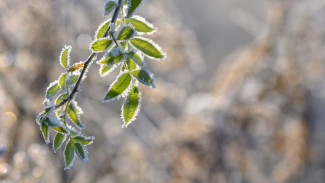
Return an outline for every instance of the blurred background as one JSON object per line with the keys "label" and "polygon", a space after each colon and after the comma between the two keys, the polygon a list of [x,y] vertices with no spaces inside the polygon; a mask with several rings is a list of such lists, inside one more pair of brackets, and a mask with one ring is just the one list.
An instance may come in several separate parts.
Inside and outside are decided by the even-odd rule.
{"label": "blurred background", "polygon": [[59,55],[62,47],[66,44],[72,45],[72,62],[84,61],[90,53],[88,47],[99,24],[106,19],[102,16],[104,0],[0,0],[0,183],[7,183],[44,183],[167,183],[325,183],[325,0],[317,0],[155,0],[147,1],[138,12],[159,28],[157,33],[148,37],[159,43],[169,57],[164,61],[146,60],[157,79],[155,90],[142,87],[143,101],[140,114],[135,122],[126,129],[121,128],[120,110],[123,100],[106,103],[100,101],[110,84],[116,76],[116,72],[105,78],[99,77],[97,64],[93,64],[77,98],[85,113],[81,118],[87,126],[85,134],[97,137],[92,145],[88,146],[89,162],[84,164],[77,160],[74,167],[67,171],[63,170],[62,150],[56,154],[44,142],[35,119],[36,115],[43,110],[44,93],[49,83],[58,78],[62,71],[59,65]]}

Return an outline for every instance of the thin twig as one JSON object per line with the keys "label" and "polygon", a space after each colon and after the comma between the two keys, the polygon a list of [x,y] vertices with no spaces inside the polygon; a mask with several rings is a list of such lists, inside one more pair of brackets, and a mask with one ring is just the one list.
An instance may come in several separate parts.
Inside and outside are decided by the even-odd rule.
{"label": "thin twig", "polygon": [[[98,54],[93,52],[84,63],[84,66],[79,78],[75,86],[70,94],[70,95],[57,105],[55,106],[57,110],[59,108],[69,101],[72,100],[75,95],[78,91],[79,87],[88,67],[93,60],[93,58]],[[123,4],[122,0],[119,0],[118,6],[115,8],[114,13],[111,20],[111,24],[114,24],[116,21],[122,4]],[[111,26],[110,25],[103,36],[103,38],[107,37],[111,28]],[[111,35],[116,44],[118,45],[113,35]]]}

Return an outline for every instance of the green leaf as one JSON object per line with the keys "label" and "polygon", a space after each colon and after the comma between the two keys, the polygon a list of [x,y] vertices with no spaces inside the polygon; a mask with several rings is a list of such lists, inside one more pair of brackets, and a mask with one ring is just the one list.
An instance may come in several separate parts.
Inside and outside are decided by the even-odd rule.
{"label": "green leaf", "polygon": [[80,159],[81,160],[84,162],[87,162],[88,160],[88,155],[87,155],[88,153],[86,149],[83,144],[76,142],[78,143],[74,143],[76,152],[78,156]]}
{"label": "green leaf", "polygon": [[80,76],[81,75],[69,75],[67,81],[67,83],[70,87],[70,85],[74,85],[78,80]]}
{"label": "green leaf", "polygon": [[62,74],[61,75],[59,79],[59,82],[58,83],[61,88],[63,88],[65,84],[66,79],[66,75],[68,74],[64,73]]}
{"label": "green leaf", "polygon": [[133,37],[133,36],[135,32],[133,28],[131,26],[127,25],[128,26],[124,26],[119,33],[117,40],[128,40]]}
{"label": "green leaf", "polygon": [[79,129],[84,129],[85,127],[85,126],[81,121],[79,116],[78,115],[75,104],[74,103],[73,101],[68,107],[67,112],[69,117],[71,121],[77,125],[77,127],[81,128]]}
{"label": "green leaf", "polygon": [[112,45],[112,40],[111,40],[108,38],[101,38],[97,40],[96,40],[91,43],[91,49],[92,51],[97,53],[102,52],[104,51]]}
{"label": "green leaf", "polygon": [[110,74],[116,66],[107,66],[107,64],[100,64],[100,67],[99,72],[101,77],[104,77]]}
{"label": "green leaf", "polygon": [[138,49],[143,53],[150,58],[160,59],[164,59],[165,58],[165,54],[162,51],[160,47],[151,40],[143,38],[138,37],[130,40],[130,42],[134,47]]}
{"label": "green leaf", "polygon": [[82,135],[78,135],[78,136],[73,137],[74,140],[84,145],[88,145],[92,144],[95,138],[93,137],[86,137]]}
{"label": "green leaf", "polygon": [[60,62],[61,66],[67,70],[67,66],[69,65],[70,55],[70,51],[71,53],[72,47],[70,46],[65,46],[62,50],[60,57]]}
{"label": "green leaf", "polygon": [[61,146],[66,139],[66,135],[59,133],[57,133],[54,138],[53,141],[53,149],[55,153]]}
{"label": "green leaf", "polygon": [[128,0],[128,10],[126,18],[131,18],[135,12],[143,2],[145,0]]}
{"label": "green leaf", "polygon": [[123,61],[124,56],[122,52],[121,53],[120,48],[115,48],[111,51],[106,53],[102,59],[97,62],[100,64],[106,64],[108,68],[109,67],[119,63]]}
{"label": "green leaf", "polygon": [[143,17],[136,15],[129,19],[126,19],[126,22],[127,24],[130,23],[134,26],[135,31],[139,32],[140,33],[152,33],[156,31],[156,28],[150,23],[143,18]]}
{"label": "green leaf", "polygon": [[114,0],[109,0],[105,2],[105,6],[103,7],[105,7],[105,11],[104,16],[108,16],[115,8],[117,6],[117,2]]}
{"label": "green leaf", "polygon": [[40,129],[41,129],[43,137],[47,145],[50,141],[49,138],[49,132],[48,125],[44,122],[42,122],[41,125]]}
{"label": "green leaf", "polygon": [[53,127],[52,129],[56,131],[57,132],[61,133],[68,134],[68,132],[65,128],[61,127]]}
{"label": "green leaf", "polygon": [[51,101],[56,94],[60,91],[60,87],[58,83],[58,81],[54,81],[56,82],[51,83],[47,89],[46,91],[46,95],[45,97],[49,100]]}
{"label": "green leaf", "polygon": [[130,72],[130,74],[136,78],[137,80],[143,84],[153,88],[155,88],[154,79],[153,74],[152,74],[147,71],[143,69],[139,70],[135,70]]}
{"label": "green leaf", "polygon": [[124,122],[123,127],[127,127],[132,121],[134,121],[140,109],[141,98],[141,94],[137,86],[133,86],[133,87],[130,91],[123,106],[122,107],[122,118]]}
{"label": "green leaf", "polygon": [[106,20],[108,21],[103,22],[98,28],[95,35],[95,39],[98,39],[103,38],[104,35],[110,25],[111,21],[110,20]]}
{"label": "green leaf", "polygon": [[137,69],[137,65],[129,58],[128,57],[126,61],[127,67],[127,69],[130,71]]}
{"label": "green leaf", "polygon": [[118,76],[118,77],[111,85],[103,100],[104,102],[108,102],[112,100],[117,99],[121,96],[123,95],[123,94],[130,85],[131,83],[131,75],[130,77],[129,73],[123,73]]}
{"label": "green leaf", "polygon": [[76,156],[75,155],[75,149],[73,141],[71,139],[67,142],[64,152],[64,156],[65,166],[65,170],[69,169],[72,166]]}
{"label": "green leaf", "polygon": [[69,96],[68,93],[64,93],[64,94],[59,95],[56,100],[55,103],[57,105],[63,101],[63,100]]}
{"label": "green leaf", "polygon": [[137,53],[134,51],[130,51],[130,52],[126,54],[129,58],[139,66],[142,68],[145,67],[145,63],[143,59],[143,57],[141,53]]}

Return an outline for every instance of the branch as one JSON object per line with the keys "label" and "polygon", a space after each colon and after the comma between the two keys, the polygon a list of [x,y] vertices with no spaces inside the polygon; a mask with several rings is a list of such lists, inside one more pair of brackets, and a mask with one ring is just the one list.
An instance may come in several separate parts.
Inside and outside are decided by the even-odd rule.
{"label": "branch", "polygon": [[[73,99],[73,98],[78,91],[79,88],[81,83],[82,79],[84,76],[89,65],[92,62],[93,58],[98,54],[93,52],[84,63],[84,66],[79,78],[78,79],[78,80],[70,95],[62,101],[62,102],[55,106],[56,109],[60,108],[62,106],[66,103]],[[119,0],[118,5],[115,9],[111,20],[111,24],[114,24],[116,21],[122,4],[123,4],[122,0]],[[103,38],[107,37],[111,28],[111,26],[110,25],[103,36]],[[116,42],[114,37],[112,33],[111,37],[112,36],[115,42]]]}

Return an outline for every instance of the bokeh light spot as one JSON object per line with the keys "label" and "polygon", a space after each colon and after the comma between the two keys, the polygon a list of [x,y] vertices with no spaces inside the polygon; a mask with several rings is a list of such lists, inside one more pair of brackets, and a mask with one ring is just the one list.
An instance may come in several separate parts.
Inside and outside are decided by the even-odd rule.
{"label": "bokeh light spot", "polygon": [[1,118],[2,123],[6,126],[11,126],[15,124],[17,120],[17,117],[15,113],[11,112],[6,112],[2,114],[0,120]]}

